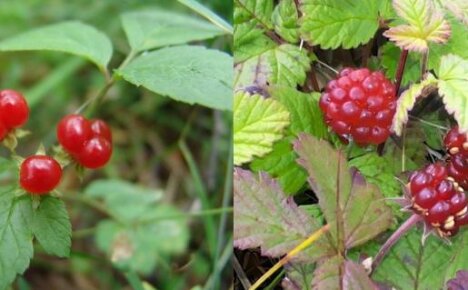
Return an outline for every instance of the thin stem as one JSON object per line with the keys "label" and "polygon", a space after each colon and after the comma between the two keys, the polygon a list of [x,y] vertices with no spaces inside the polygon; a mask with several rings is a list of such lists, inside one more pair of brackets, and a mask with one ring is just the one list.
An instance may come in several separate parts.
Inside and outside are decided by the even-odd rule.
{"label": "thin stem", "polygon": [[380,264],[385,256],[389,251],[394,244],[405,234],[419,222],[422,221],[422,217],[418,214],[414,214],[404,222],[389,238],[382,246],[377,254],[374,259],[371,270],[371,274],[375,271],[376,267]]}
{"label": "thin stem", "polygon": [[421,61],[421,75],[420,80],[423,80],[425,75],[427,72],[427,67],[429,54],[429,50],[428,49],[425,53],[424,51]]}
{"label": "thin stem", "polygon": [[405,67],[408,55],[408,50],[403,50],[400,55],[400,57],[397,68],[396,77],[396,95],[398,96],[401,85]]}
{"label": "thin stem", "polygon": [[252,286],[247,276],[238,260],[236,256],[234,254],[233,261],[233,266],[235,273],[236,273],[239,280],[244,288],[245,289],[250,289]]}
{"label": "thin stem", "polygon": [[338,71],[329,65],[324,62],[320,61],[322,60],[316,59],[315,62],[316,62],[332,71],[333,72],[338,75],[339,73]]}
{"label": "thin stem", "polygon": [[449,129],[449,128],[442,126],[436,124],[425,120],[415,116],[409,115],[409,118],[420,122],[430,126],[436,128],[446,131],[450,130]]}

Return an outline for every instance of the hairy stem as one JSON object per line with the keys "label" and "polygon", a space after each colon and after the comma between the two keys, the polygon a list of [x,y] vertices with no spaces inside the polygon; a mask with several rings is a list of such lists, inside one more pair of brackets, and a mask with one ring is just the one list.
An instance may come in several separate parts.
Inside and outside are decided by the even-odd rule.
{"label": "hairy stem", "polygon": [[404,222],[389,238],[382,246],[377,254],[374,259],[371,270],[371,275],[375,271],[376,267],[380,264],[385,256],[389,251],[394,244],[405,234],[414,226],[419,222],[422,221],[422,217],[418,214],[414,214]]}

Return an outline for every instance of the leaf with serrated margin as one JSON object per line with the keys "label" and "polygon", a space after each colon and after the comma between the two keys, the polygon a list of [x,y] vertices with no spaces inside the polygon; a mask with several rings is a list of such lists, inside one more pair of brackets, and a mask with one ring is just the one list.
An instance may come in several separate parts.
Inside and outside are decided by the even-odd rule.
{"label": "leaf with serrated margin", "polygon": [[403,92],[397,102],[397,108],[392,123],[392,131],[398,136],[402,134],[403,125],[407,123],[409,111],[413,108],[416,102],[418,97],[425,97],[434,90],[437,83],[437,81],[432,74],[428,74],[428,77],[420,83],[412,85],[409,89]]}
{"label": "leaf with serrated margin", "polygon": [[254,20],[259,25],[267,29],[272,29],[271,19],[271,15],[274,7],[273,0],[234,0],[234,23],[237,24],[243,23],[247,21]]}
{"label": "leaf with serrated margin", "polygon": [[424,52],[428,50],[428,45],[430,42],[437,43],[446,43],[450,37],[451,31],[449,23],[443,17],[443,13],[437,9],[431,0],[394,0],[393,5],[398,15],[409,24],[404,24],[393,27],[383,33],[383,34],[403,49],[413,51]]}
{"label": "leaf with serrated margin", "polygon": [[98,66],[102,71],[106,70],[107,65],[111,58],[112,54],[112,46],[111,42],[107,36],[93,27],[77,21],[68,21],[37,28],[8,38],[0,42],[0,51],[29,51],[46,50],[63,52],[72,54],[87,58]]}
{"label": "leaf with serrated margin", "polygon": [[468,252],[468,231],[462,231],[451,239],[452,243],[451,245],[434,236],[429,237],[422,245],[421,240],[422,231],[413,229],[399,240],[392,248],[378,267],[373,275],[374,279],[387,285],[399,289],[407,289],[409,286],[412,289],[442,289],[446,282],[455,276],[458,270],[468,268],[468,259],[466,259]]}
{"label": "leaf with serrated margin", "polygon": [[33,255],[33,235],[31,230],[31,226],[33,215],[33,208],[30,196],[16,197],[13,191],[0,193],[0,289],[6,289],[14,280],[17,274],[22,274],[27,268]]}
{"label": "leaf with serrated margin", "polygon": [[345,155],[331,147],[329,143],[317,139],[307,134],[300,134],[294,145],[295,150],[299,156],[298,163],[306,169],[309,175],[309,183],[319,199],[319,204],[324,214],[327,223],[331,225],[331,233],[342,247],[348,249],[364,243],[388,228],[392,222],[392,214],[390,208],[386,206],[382,195],[375,186],[367,183],[359,173],[350,171]]}
{"label": "leaf with serrated margin", "polygon": [[455,15],[455,17],[465,24],[466,25],[468,25],[468,2],[465,0],[452,0],[448,1],[442,1],[442,4]]}
{"label": "leaf with serrated margin", "polygon": [[41,201],[39,207],[35,210],[32,228],[34,234],[37,240],[47,253],[61,257],[68,257],[70,253],[71,243],[71,225],[68,214],[64,202],[56,197],[46,196]]}
{"label": "leaf with serrated margin", "polygon": [[315,45],[319,45],[324,49],[333,49],[341,46],[346,49],[353,48],[367,42],[373,37],[379,26],[379,1],[375,0],[348,1],[334,0],[305,0],[301,2],[301,8],[302,13],[300,30],[302,38]]}
{"label": "leaf with serrated margin", "polygon": [[304,83],[306,79],[306,73],[310,68],[310,61],[306,50],[301,50],[298,46],[287,44],[283,44],[275,47],[235,65],[235,73],[234,84],[235,88],[240,89],[254,85],[265,88],[269,85],[283,85],[291,87],[295,87]]}
{"label": "leaf with serrated margin", "polygon": [[277,101],[272,99],[266,99],[259,95],[252,95],[239,91],[234,95],[234,164],[238,165],[252,160],[254,156],[260,157],[271,151],[274,142],[282,137],[285,127],[289,125],[289,114],[285,107]]}
{"label": "leaf with serrated margin", "polygon": [[234,61],[236,64],[247,60],[251,58],[266,52],[267,51],[276,48],[277,44],[269,37],[264,34],[264,30],[257,27],[255,21],[250,21],[244,23],[235,25],[234,32],[234,49],[233,47],[234,55]]}
{"label": "leaf with serrated margin", "polygon": [[272,19],[275,31],[279,35],[285,40],[291,43],[295,43],[299,41],[300,36],[299,35],[298,17],[298,13],[296,5],[294,0],[281,0],[275,8],[273,12]]}
{"label": "leaf with serrated margin", "polygon": [[437,72],[439,93],[442,97],[446,109],[449,113],[453,114],[458,123],[459,126],[462,131],[467,132],[468,130],[468,60],[462,58],[456,55],[450,55],[452,54],[442,57],[440,66]]}
{"label": "leaf with serrated margin", "polygon": [[[284,255],[306,239],[319,228],[311,217],[307,215],[305,211],[298,207],[291,197],[286,197],[277,183],[265,173],[256,174],[240,168],[235,168],[234,173],[234,246],[241,249],[261,247],[262,256],[277,257]],[[319,258],[329,255],[332,249],[326,239],[322,237],[302,254],[307,254],[307,258],[310,263]]]}

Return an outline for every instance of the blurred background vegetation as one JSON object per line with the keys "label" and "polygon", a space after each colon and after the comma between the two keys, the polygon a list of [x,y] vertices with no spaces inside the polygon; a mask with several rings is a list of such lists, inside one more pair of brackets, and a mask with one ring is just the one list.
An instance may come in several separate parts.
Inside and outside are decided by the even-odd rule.
{"label": "blurred background vegetation", "polygon": [[[232,284],[230,261],[231,250],[231,184],[230,152],[231,114],[180,103],[120,81],[108,92],[106,100],[98,109],[95,115],[107,121],[114,130],[114,155],[109,165],[100,171],[87,171],[81,181],[72,168],[66,170],[60,189],[63,193],[72,221],[74,233],[71,259],[52,258],[37,249],[30,268],[15,284],[15,289],[132,289],[131,283],[138,276],[156,289],[190,289],[197,286],[214,289],[226,289]],[[0,89],[10,88],[23,92],[31,104],[31,117],[25,129],[34,133],[21,140],[18,152],[23,156],[32,155],[42,142],[49,149],[56,144],[55,126],[63,116],[74,111],[101,89],[105,81],[101,73],[89,62],[69,55],[52,52],[20,52],[14,53],[0,53]],[[180,238],[184,249],[166,257],[163,250],[149,271],[141,271],[138,266],[119,266],[111,262],[116,250],[97,246],[97,231],[102,221],[111,218],[107,207],[112,205],[105,195],[122,196],[121,207],[112,212],[125,211],[127,193],[145,192],[162,193],[157,202],[180,210],[179,214],[169,210],[168,218],[183,224],[188,233],[166,237],[165,232],[172,229],[161,227],[157,237],[166,244],[177,243],[174,237]],[[152,7],[177,11],[198,17],[195,13],[176,1],[132,0],[82,0],[78,1],[56,0],[1,0],[0,5],[0,40],[30,29],[66,20],[80,20],[97,28],[110,36],[114,46],[114,56],[109,67],[114,68],[120,64],[129,50],[119,19],[120,13]],[[201,2],[231,23],[232,1],[206,0]],[[207,46],[231,53],[231,37],[224,36],[202,43]],[[147,248],[139,250],[153,258],[154,242],[149,238]],[[5,149],[0,149],[1,157],[10,156]],[[148,201],[150,211],[158,208]],[[107,203],[92,197],[104,197]],[[106,239],[103,229],[100,239]],[[135,206],[136,215],[140,208]],[[147,235],[155,234],[148,230]]]}

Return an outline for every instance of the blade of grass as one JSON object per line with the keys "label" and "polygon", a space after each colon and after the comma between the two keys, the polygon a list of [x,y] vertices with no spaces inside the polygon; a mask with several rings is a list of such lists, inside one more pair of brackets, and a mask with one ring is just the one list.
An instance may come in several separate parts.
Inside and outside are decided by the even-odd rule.
{"label": "blade of grass", "polygon": [[[209,210],[211,207],[207,191],[204,185],[198,168],[190,151],[185,143],[184,139],[181,139],[178,144],[181,151],[187,163],[192,177],[195,185],[195,190],[201,202],[203,210]],[[206,233],[207,241],[210,254],[213,260],[216,255],[217,244],[216,235],[216,226],[212,216],[203,216],[203,221]]]}
{"label": "blade of grass", "polygon": [[231,259],[231,258],[233,254],[233,242],[232,237],[231,237],[218,261],[217,262],[215,266],[215,268],[212,274],[207,281],[206,286],[205,284],[204,290],[219,289],[221,288],[214,288],[215,286],[214,284],[215,278],[221,274],[223,270]]}
{"label": "blade of grass", "polygon": [[233,33],[233,27],[227,22],[219,16],[209,9],[198,2],[194,0],[178,0],[178,2],[186,6],[195,12],[199,14],[204,17],[227,33],[232,35]]}

